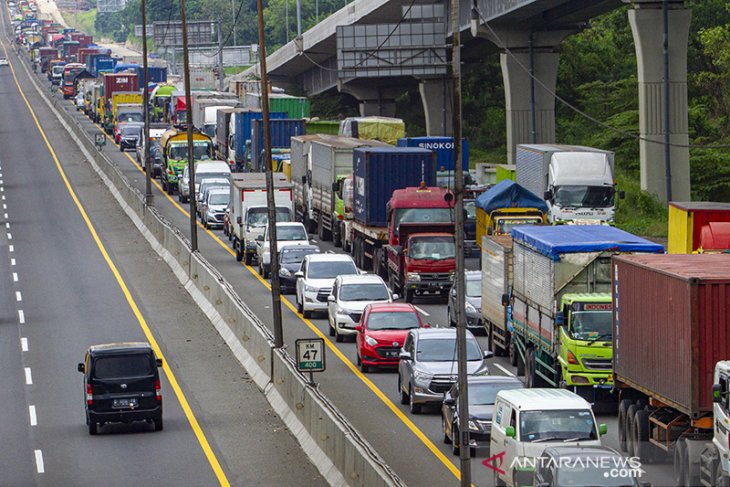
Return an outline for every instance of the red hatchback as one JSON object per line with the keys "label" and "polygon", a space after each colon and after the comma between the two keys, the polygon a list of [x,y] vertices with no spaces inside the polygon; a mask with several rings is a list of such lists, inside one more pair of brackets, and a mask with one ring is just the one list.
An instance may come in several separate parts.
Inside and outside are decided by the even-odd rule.
{"label": "red hatchback", "polygon": [[359,323],[356,327],[357,362],[362,372],[368,372],[370,367],[387,366],[398,366],[400,350],[410,329],[424,327],[420,317],[413,305],[402,303],[375,303],[366,306]]}

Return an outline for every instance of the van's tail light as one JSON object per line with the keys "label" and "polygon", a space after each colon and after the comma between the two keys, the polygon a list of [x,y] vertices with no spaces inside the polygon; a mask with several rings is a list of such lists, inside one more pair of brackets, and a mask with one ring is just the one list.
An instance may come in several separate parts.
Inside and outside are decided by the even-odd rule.
{"label": "van's tail light", "polygon": [[161,390],[161,386],[159,378],[158,380],[157,378],[155,386],[156,392],[156,397],[158,401],[161,401],[162,399]]}
{"label": "van's tail light", "polygon": [[92,385],[91,384],[87,384],[86,397],[87,405],[92,405],[93,401],[92,389]]}

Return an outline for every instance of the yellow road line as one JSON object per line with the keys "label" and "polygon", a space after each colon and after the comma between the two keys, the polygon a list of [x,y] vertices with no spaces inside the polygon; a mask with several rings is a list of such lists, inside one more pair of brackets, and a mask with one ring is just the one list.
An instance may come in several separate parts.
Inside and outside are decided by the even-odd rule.
{"label": "yellow road line", "polygon": [[[319,337],[323,339],[328,347],[395,415],[444,465],[456,478],[460,480],[460,471],[416,425],[366,376],[360,372],[357,368],[336,346],[330,339],[326,336],[310,321],[297,312],[296,307],[282,295],[281,301]],[[152,182],[173,205],[189,219],[190,213],[162,189],[161,185],[153,178]],[[230,254],[235,256],[235,252],[213,232],[207,229],[206,230],[198,220],[197,225],[202,229],[215,241]],[[241,265],[245,268],[269,290],[271,290],[270,284],[258,274],[254,268],[242,262]],[[127,152],[122,152],[130,160],[135,168],[144,174],[145,172]],[[100,125],[94,124],[116,147],[116,141],[106,133]]]}
{"label": "yellow road line", "polygon": [[[70,195],[87,226],[103,257],[119,285],[142,330],[158,357],[163,357],[162,352],[146,321],[118,270],[105,248],[85,210],[72,187],[35,113],[21,87],[12,64],[9,65],[16,85],[54,161],[58,171]],[[180,387],[172,370],[169,365],[167,360],[163,360],[163,369],[192,428],[221,486],[229,486],[230,484],[215,454],[212,450],[183,392]],[[2,47],[7,58],[7,50],[4,43]]]}

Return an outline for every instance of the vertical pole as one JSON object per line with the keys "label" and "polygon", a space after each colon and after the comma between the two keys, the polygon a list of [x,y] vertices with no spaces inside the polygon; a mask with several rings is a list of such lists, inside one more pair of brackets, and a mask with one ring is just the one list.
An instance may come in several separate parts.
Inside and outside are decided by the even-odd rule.
{"label": "vertical pole", "polygon": [[288,43],[290,39],[289,38],[289,0],[284,0],[285,2],[285,39],[286,43]]}
{"label": "vertical pole", "polygon": [[530,92],[531,100],[530,98],[531,118],[531,137],[533,145],[537,143],[536,120],[536,109],[535,102],[536,104],[535,91],[535,73],[534,50],[534,36],[533,32],[530,32],[529,37],[529,47],[530,69]]}
{"label": "vertical pole", "polygon": [[315,0],[315,10],[316,24],[320,23],[319,22],[319,0]]}
{"label": "vertical pole", "polygon": [[301,8],[301,0],[296,0],[297,20],[297,37],[301,39],[302,33],[302,29]]}
{"label": "vertical pole", "polygon": [[190,227],[191,251],[195,253],[198,249],[197,232],[196,209],[195,176],[193,150],[193,135],[192,112],[191,88],[189,64],[188,41],[185,5],[185,0],[180,0],[181,10],[182,31],[183,53],[183,63],[186,105],[186,118],[188,149],[189,182],[190,206],[189,210],[190,216]]}
{"label": "vertical pole", "polygon": [[261,87],[261,103],[264,144],[267,197],[270,252],[270,268],[274,334],[274,348],[283,348],[283,336],[281,306],[281,294],[279,274],[278,251],[276,228],[276,211],[274,194],[273,173],[271,150],[269,106],[268,89],[268,79],[266,63],[266,48],[265,41],[263,0],[257,0],[258,26],[260,53]]}
{"label": "vertical pole", "polygon": [[663,40],[664,84],[664,147],[666,190],[666,202],[672,201],[672,186],[671,163],[670,130],[670,96],[669,63],[669,15],[668,0],[663,0]]}
{"label": "vertical pole", "polygon": [[231,0],[232,25],[233,35],[233,45],[237,47],[236,28],[236,20],[235,7],[234,0]]}
{"label": "vertical pole", "polygon": [[141,0],[142,20],[143,59],[143,91],[144,123],[144,135],[145,148],[144,159],[146,186],[146,191],[145,202],[147,206],[151,205],[152,199],[152,186],[151,181],[152,173],[150,151],[150,140],[149,136],[150,124],[149,101],[149,78],[148,63],[147,40],[146,17],[146,0]]}
{"label": "vertical pole", "polygon": [[457,336],[459,404],[459,437],[454,439],[460,446],[460,478],[461,486],[471,487],[471,472],[468,427],[469,416],[468,407],[468,383],[466,353],[465,285],[464,228],[463,181],[461,135],[461,80],[459,0],[451,0],[452,48],[453,122],[454,150],[454,172],[455,216],[456,268],[454,282],[456,289],[456,330]]}
{"label": "vertical pole", "polygon": [[218,54],[219,80],[219,90],[222,91],[224,90],[224,79],[225,77],[223,61],[223,36],[222,38],[221,20],[217,20],[218,40],[218,47],[219,45]]}

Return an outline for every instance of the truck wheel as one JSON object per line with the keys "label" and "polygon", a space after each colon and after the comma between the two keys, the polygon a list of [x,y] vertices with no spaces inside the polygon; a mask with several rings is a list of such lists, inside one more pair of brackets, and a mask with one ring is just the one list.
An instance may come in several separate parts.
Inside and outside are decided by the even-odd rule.
{"label": "truck wheel", "polygon": [[624,423],[619,427],[622,427],[624,431],[624,435],[626,440],[626,451],[627,455],[631,457],[635,456],[635,449],[633,435],[633,429],[634,417],[638,409],[638,405],[631,403],[627,409],[625,418],[624,419]]}
{"label": "truck wheel", "polygon": [[317,219],[317,234],[320,241],[324,241],[325,239],[325,232],[323,220],[322,215],[320,214]]}
{"label": "truck wheel", "polygon": [[633,431],[634,454],[642,459],[643,462],[648,463],[653,463],[653,446],[649,441],[649,415],[646,409],[638,409],[635,413],[633,425]]}
{"label": "truck wheel", "polygon": [[520,376],[524,376],[525,374],[525,364],[524,360],[520,357],[516,349],[516,345],[511,345],[514,349],[515,347],[514,353],[516,357],[516,367],[517,375]]}
{"label": "truck wheel", "polygon": [[332,233],[332,240],[335,247],[342,247],[342,242],[340,234],[341,234],[341,228],[339,222],[335,220],[334,222],[333,220]]}
{"label": "truck wheel", "polygon": [[[514,343],[510,340],[508,347],[509,362],[512,366],[517,367],[518,367],[519,355],[515,347],[516,347]],[[520,374],[518,375],[522,375],[524,374]]]}
{"label": "truck wheel", "polygon": [[627,441],[626,434],[625,430],[623,426],[625,422],[627,411],[632,402],[628,399],[623,399],[619,402],[617,419],[618,429],[618,433],[619,447],[622,453],[627,453]]}
{"label": "truck wheel", "polygon": [[718,487],[730,487],[730,479],[724,475],[721,462],[718,462],[715,473],[714,485]]}
{"label": "truck wheel", "polygon": [[404,298],[406,303],[412,303],[414,296],[414,291],[409,289],[405,289],[404,294]]}
{"label": "truck wheel", "polygon": [[[253,258],[253,254],[249,252],[245,252],[245,254],[242,250],[242,254],[246,255],[245,256],[245,264],[249,266],[252,264]],[[240,243],[238,244],[241,246],[244,244]]]}
{"label": "truck wheel", "polygon": [[681,486],[685,486],[684,482],[688,465],[686,447],[684,440],[681,438],[677,440],[674,453],[674,485]]}
{"label": "truck wheel", "polygon": [[167,192],[169,195],[173,195],[175,191],[175,189],[173,185],[168,181],[167,185],[166,186]]}
{"label": "truck wheel", "polygon": [[526,355],[525,376],[525,388],[535,388],[535,367],[534,352],[531,348],[530,350],[528,350]]}

